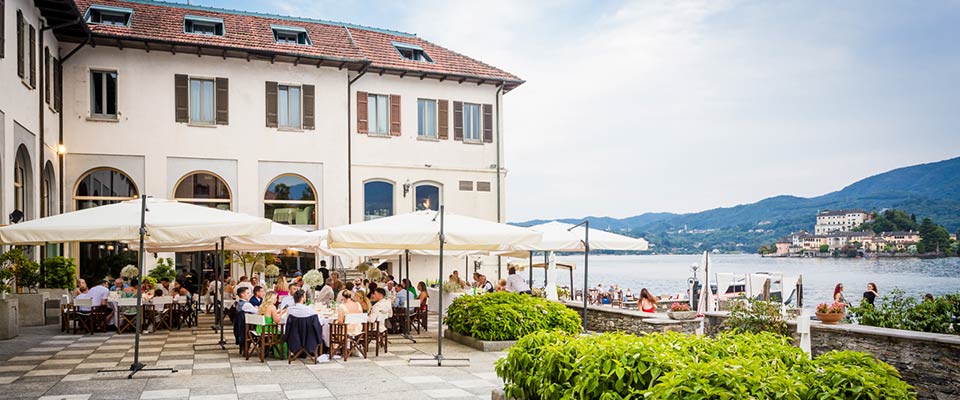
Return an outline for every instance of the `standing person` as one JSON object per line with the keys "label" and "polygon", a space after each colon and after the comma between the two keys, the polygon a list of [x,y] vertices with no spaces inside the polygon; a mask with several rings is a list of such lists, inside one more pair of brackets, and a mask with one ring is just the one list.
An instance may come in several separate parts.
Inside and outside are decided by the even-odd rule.
{"label": "standing person", "polygon": [[835,287],[833,298],[834,298],[834,301],[845,305],[846,307],[850,304],[845,297],[843,293],[844,288],[842,283],[838,283]]}
{"label": "standing person", "polygon": [[652,295],[646,288],[642,288],[640,295],[640,300],[638,303],[638,307],[641,312],[650,313],[654,313],[656,310],[657,298]]}
{"label": "standing person", "polygon": [[506,285],[506,291],[517,293],[530,294],[532,293],[530,287],[524,279],[520,276],[516,274],[516,268],[511,266],[508,270],[508,275]]}
{"label": "standing person", "polygon": [[871,305],[874,305],[875,300],[879,295],[877,287],[875,283],[871,282],[867,284],[867,291],[863,293],[863,301]]}

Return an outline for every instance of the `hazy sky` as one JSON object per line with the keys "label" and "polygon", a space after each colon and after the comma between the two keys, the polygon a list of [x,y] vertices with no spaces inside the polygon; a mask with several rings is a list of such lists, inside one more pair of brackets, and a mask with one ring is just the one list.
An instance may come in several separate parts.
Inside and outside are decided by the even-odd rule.
{"label": "hazy sky", "polygon": [[527,83],[505,96],[505,166],[510,170],[507,180],[507,212],[509,221],[591,215],[623,217],[650,211],[688,212],[752,202],[778,194],[813,196],[837,190],[857,179],[902,166],[960,156],[960,1],[853,1],[829,3],[801,1],[497,1],[379,1],[309,0],[263,1],[193,0],[198,4],[327,19],[406,31],[521,76]]}

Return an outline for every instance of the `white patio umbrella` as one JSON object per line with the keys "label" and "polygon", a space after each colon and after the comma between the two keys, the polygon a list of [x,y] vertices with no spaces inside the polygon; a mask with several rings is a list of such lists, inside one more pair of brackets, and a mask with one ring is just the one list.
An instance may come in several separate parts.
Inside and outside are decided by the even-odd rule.
{"label": "white patio umbrella", "polygon": [[[161,244],[190,243],[215,237],[226,237],[263,234],[270,232],[270,222],[262,218],[169,200],[152,198],[142,195],[140,199],[127,201],[56,215],[0,228],[0,244],[36,244],[64,242],[129,241],[138,240],[138,260],[139,276],[143,277],[143,247],[147,244]],[[130,367],[129,378],[146,367],[139,360],[139,346],[142,324],[141,291],[142,286],[138,285],[134,363]],[[221,326],[221,348],[224,343]]]}
{"label": "white patio umbrella", "polygon": [[[520,256],[520,251],[527,252],[532,256],[532,251],[543,251],[551,253],[555,251],[574,252],[585,252],[582,322],[586,331],[587,311],[587,306],[589,250],[598,250],[643,251],[648,249],[649,245],[645,239],[635,238],[590,228],[588,221],[575,225],[554,221],[530,227],[529,229],[543,233],[543,238],[539,244],[514,246],[512,251],[502,253],[503,255]],[[548,278],[545,290],[548,294],[557,292],[555,281],[550,281],[551,272],[555,277],[555,272],[548,268],[546,274]],[[530,276],[532,281],[532,270]],[[571,291],[575,290],[571,286]]]}
{"label": "white patio umbrella", "polygon": [[[475,218],[456,215],[446,215],[442,204],[439,211],[421,211],[393,216],[329,229],[328,242],[330,248],[389,250],[437,250],[439,257],[439,277],[443,280],[443,262],[445,250],[486,251],[505,250],[517,246],[532,245],[542,240],[542,234],[528,229]],[[431,359],[441,366],[444,359],[442,352],[443,323],[438,323],[438,353]],[[440,284],[439,296],[443,297],[443,288]],[[438,315],[443,315],[441,300]]]}
{"label": "white patio umbrella", "polygon": [[[240,236],[232,236],[226,237],[223,243],[223,250],[234,251],[249,251],[253,252],[272,251],[293,248],[309,249],[313,251],[321,244],[320,236],[296,228],[274,222],[269,222],[270,230],[267,234]],[[152,252],[170,251],[177,252],[206,251],[214,250],[221,237],[215,237],[192,243],[187,242],[181,243],[163,243],[149,242],[145,244],[145,251]],[[136,242],[129,243],[131,249],[137,249]]]}

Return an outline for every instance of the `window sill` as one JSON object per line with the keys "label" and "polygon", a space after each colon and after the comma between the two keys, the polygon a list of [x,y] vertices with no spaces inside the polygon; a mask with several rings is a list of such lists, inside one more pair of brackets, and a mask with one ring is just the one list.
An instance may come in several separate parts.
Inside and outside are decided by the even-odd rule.
{"label": "window sill", "polygon": [[394,137],[388,133],[384,134],[385,133],[374,133],[370,132],[366,135],[370,137],[383,138],[389,138]]}
{"label": "window sill", "polygon": [[424,136],[419,136],[418,134],[417,140],[421,141],[432,142],[438,142],[441,140],[440,139],[436,137]]}
{"label": "window sill", "polygon": [[210,123],[191,122],[187,122],[187,126],[193,127],[208,128],[216,128],[217,126],[216,124]]}
{"label": "window sill", "polygon": [[116,116],[109,116],[103,115],[105,116],[88,116],[85,121],[92,122],[107,122],[118,123],[119,121],[118,117]]}
{"label": "window sill", "polygon": [[463,141],[464,144],[475,145],[482,145],[485,143],[481,140],[465,139]]}
{"label": "window sill", "polygon": [[305,131],[301,128],[287,127],[278,127],[277,130],[281,132],[303,132]]}
{"label": "window sill", "polygon": [[36,87],[30,84],[29,80],[21,78],[21,82],[28,90],[32,90],[36,89]]}

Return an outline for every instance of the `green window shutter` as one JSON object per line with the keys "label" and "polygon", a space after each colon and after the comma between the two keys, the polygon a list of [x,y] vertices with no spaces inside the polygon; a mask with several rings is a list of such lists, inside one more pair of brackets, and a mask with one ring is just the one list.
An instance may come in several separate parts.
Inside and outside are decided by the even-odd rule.
{"label": "green window shutter", "polygon": [[304,130],[311,130],[315,129],[315,85],[302,85],[302,103],[303,116],[302,121]]}

